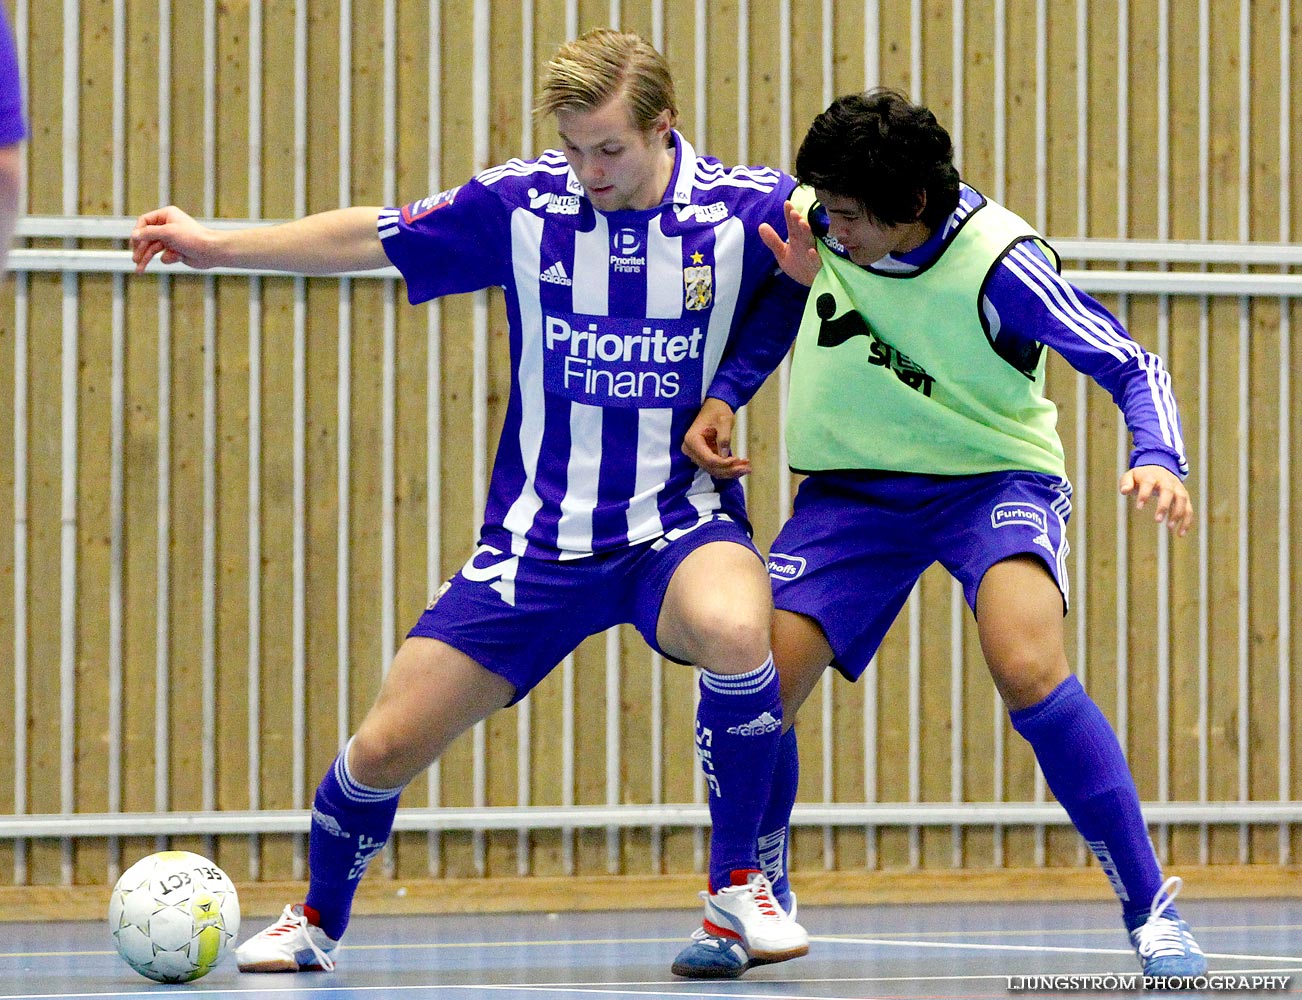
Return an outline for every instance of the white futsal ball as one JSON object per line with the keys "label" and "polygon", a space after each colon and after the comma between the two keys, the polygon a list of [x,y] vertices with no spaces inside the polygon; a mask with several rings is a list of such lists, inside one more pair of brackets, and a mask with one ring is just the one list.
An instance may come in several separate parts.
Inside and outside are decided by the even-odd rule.
{"label": "white futsal ball", "polygon": [[236,889],[227,875],[212,862],[200,855],[183,851],[155,853],[137,862],[123,874],[112,891],[109,906],[109,923],[115,946],[124,960],[139,973],[160,983],[190,982],[207,974],[233,943],[239,931],[240,913]]}

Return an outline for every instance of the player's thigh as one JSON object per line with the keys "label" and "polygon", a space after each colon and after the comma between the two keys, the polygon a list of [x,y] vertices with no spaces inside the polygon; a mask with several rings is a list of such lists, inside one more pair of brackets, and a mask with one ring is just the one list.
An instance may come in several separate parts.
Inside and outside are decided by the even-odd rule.
{"label": "player's thigh", "polygon": [[717,515],[686,531],[672,532],[647,550],[634,568],[634,622],[652,647],[678,662],[693,663],[713,672],[738,673],[755,669],[768,657],[771,599],[764,563],[743,528],[725,516]]}
{"label": "player's thigh", "polygon": [[755,669],[767,658],[771,595],[763,565],[754,550],[729,541],[715,541],[696,549],[681,563],[673,575],[662,606],[657,629],[657,641],[670,655],[721,673],[737,673]]}
{"label": "player's thigh", "polygon": [[942,533],[942,563],[962,584],[966,598],[975,615],[985,658],[1000,694],[1011,709],[1026,707],[1044,698],[1067,674],[1063,622],[1068,594],[1066,525],[1070,515],[1070,486],[1062,479],[1038,473],[1012,472],[969,477],[956,483]]}
{"label": "player's thigh", "polygon": [[977,612],[977,592],[990,568],[1003,560],[1029,555],[1041,561],[1060,593],[1059,614],[1065,613],[1068,602],[1067,554],[1069,549],[1066,527],[1071,514],[1071,486],[1063,479],[1040,473],[1014,471],[957,477],[949,487],[943,514],[935,530],[939,561],[962,584],[966,601]]}
{"label": "player's thigh", "polygon": [[348,766],[357,780],[372,787],[389,788],[403,785],[440,756],[453,739],[512,700],[516,690],[512,683],[441,640],[417,636],[406,639],[397,653],[376,700],[353,739]]}
{"label": "player's thigh", "polygon": [[610,617],[603,587],[609,573],[601,559],[562,561],[506,555],[501,546],[481,545],[458,573],[445,584],[413,626],[408,636],[438,639],[513,685],[512,702],[520,700],[587,636],[606,628]]}
{"label": "player's thigh", "polygon": [[932,559],[914,520],[893,501],[897,486],[873,481],[859,490],[830,477],[811,476],[801,485],[795,509],[774,542],[768,560],[775,610],[774,657],[784,684],[784,707],[799,704],[818,680],[817,674],[829,662],[853,682],[862,674],[904,604],[917,579]]}

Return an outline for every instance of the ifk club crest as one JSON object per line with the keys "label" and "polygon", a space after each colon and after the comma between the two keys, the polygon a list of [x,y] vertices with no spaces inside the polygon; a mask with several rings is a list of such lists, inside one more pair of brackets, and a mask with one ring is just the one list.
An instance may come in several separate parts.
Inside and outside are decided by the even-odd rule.
{"label": "ifk club crest", "polygon": [[709,308],[712,302],[713,285],[712,276],[712,266],[701,263],[704,257],[699,252],[691,255],[695,266],[686,266],[683,271],[685,288],[685,309],[700,311]]}

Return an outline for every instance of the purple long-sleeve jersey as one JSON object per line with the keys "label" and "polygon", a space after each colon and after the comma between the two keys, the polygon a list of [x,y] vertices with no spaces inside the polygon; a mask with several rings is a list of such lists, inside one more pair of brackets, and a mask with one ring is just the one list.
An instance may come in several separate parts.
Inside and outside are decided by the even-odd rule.
{"label": "purple long-sleeve jersey", "polygon": [[559,150],[488,169],[458,188],[380,214],[379,233],[387,254],[404,276],[413,305],[441,295],[498,286],[505,290],[513,381],[486,502],[484,535],[516,553],[545,558],[575,558],[653,539],[718,510],[745,521],[739,484],[715,481],[696,467],[680,450],[685,433],[707,395],[737,406],[746,401],[784,354],[797,326],[805,292],[779,272],[756,232],[762,221],[785,233],[784,203],[795,184],[789,176],[765,167],[727,167],[697,152],[675,131],[675,168],[662,203],[648,210],[596,211]]}
{"label": "purple long-sleeve jersey", "polygon": [[[1005,358],[1039,350],[1039,344],[1051,348],[1109,392],[1121,410],[1134,442],[1129,465],[1158,464],[1183,478],[1190,472],[1170,376],[1161,359],[1138,344],[1104,306],[1061,276],[1032,239],[1013,245],[990,273],[981,302],[988,335]],[[922,245],[907,253],[887,257],[873,265],[874,269],[906,272],[930,266],[945,248],[950,233],[986,199],[976,190],[962,184],[959,205],[946,222]]]}

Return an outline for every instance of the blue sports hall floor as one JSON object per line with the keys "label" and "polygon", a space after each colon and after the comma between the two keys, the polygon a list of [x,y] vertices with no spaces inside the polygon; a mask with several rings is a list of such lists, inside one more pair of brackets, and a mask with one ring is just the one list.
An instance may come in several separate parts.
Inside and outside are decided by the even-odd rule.
{"label": "blue sports hall floor", "polygon": [[[672,977],[668,967],[698,914],[686,910],[469,916],[355,917],[335,972],[288,975],[240,975],[229,955],[207,978],[180,987],[155,984],[130,971],[112,949],[104,923],[0,923],[0,1000],[198,994],[215,997],[333,1000],[384,997],[486,1000],[634,997],[737,998],[959,998],[1057,995],[1069,991],[1043,981],[1019,992],[1017,977],[1081,973],[1134,975],[1138,964],[1126,944],[1115,903],[1043,903],[935,904],[811,908],[801,916],[812,937],[811,954],[796,961],[754,969],[733,981],[688,981]],[[1289,978],[1281,991],[1239,990],[1232,995],[1288,995],[1302,992],[1302,900],[1193,901],[1182,906],[1216,972]],[[1135,996],[1135,992],[1097,987],[1090,996]],[[263,926],[258,918],[240,937]]]}

